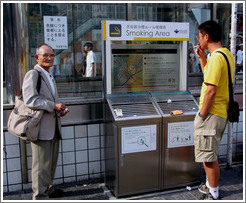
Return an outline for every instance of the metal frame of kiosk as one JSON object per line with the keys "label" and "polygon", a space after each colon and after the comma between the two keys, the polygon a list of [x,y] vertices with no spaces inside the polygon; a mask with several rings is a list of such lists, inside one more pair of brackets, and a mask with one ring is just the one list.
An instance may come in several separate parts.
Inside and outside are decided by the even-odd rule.
{"label": "metal frame of kiosk", "polygon": [[[175,134],[175,123],[169,127],[169,122],[181,122],[192,121],[194,114],[188,116],[166,118],[163,109],[160,107],[158,102],[163,103],[163,98],[157,95],[167,91],[170,95],[174,92],[187,92],[187,57],[189,34],[189,23],[117,21],[102,21],[103,32],[102,34],[103,46],[103,70],[105,105],[104,111],[105,119],[105,184],[116,197],[131,195],[160,190],[168,188],[178,187],[184,184],[194,183],[197,178],[187,178],[183,181],[172,184],[167,177],[167,172],[173,175],[177,175],[170,172],[173,168],[167,164],[167,159],[171,163],[179,153],[184,153],[176,149],[180,147],[173,147],[175,152],[173,156],[166,156],[172,150],[167,150],[167,140],[168,134],[167,129],[170,128]],[[150,43],[154,41],[176,41],[172,44]],[[136,71],[126,77],[124,70],[127,70],[127,75],[131,70],[131,65],[134,65]],[[160,72],[151,73],[151,66],[160,68]],[[193,160],[185,158],[183,162],[183,168],[186,168],[185,164]],[[189,146],[188,156],[195,156],[190,154],[193,148]],[[120,63],[117,72],[115,67],[118,62]],[[131,41],[138,41],[138,44],[131,44]],[[171,74],[170,79],[166,76]],[[158,78],[153,81],[153,77]],[[182,99],[178,101],[182,104]],[[174,68],[178,72],[173,71]]]}

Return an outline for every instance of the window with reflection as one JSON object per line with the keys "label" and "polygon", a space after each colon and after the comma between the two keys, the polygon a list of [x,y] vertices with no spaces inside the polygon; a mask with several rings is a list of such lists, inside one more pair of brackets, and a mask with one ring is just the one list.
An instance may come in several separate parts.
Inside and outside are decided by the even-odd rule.
{"label": "window with reflection", "polygon": [[67,16],[67,27],[68,45],[67,49],[53,49],[56,55],[53,66],[49,69],[55,78],[60,98],[64,100],[80,100],[80,98],[102,98],[102,54],[101,21],[106,19],[125,20],[126,12],[125,4],[119,4],[115,5],[111,4],[68,4],[46,3],[44,4],[28,4],[29,16],[29,26],[30,46],[32,61],[32,66],[36,64],[34,57],[35,52],[38,45],[44,42],[44,16]]}
{"label": "window with reflection", "polygon": [[[81,99],[87,99],[102,98],[102,89],[103,85],[102,76],[102,57],[101,20],[119,20],[146,21],[173,22],[189,22],[190,26],[190,33],[188,49],[188,74],[189,72],[188,86],[199,86],[202,80],[196,81],[195,77],[202,77],[201,69],[198,58],[195,56],[194,49],[198,42],[196,36],[198,33],[198,26],[203,22],[211,19],[214,11],[217,21],[222,25],[222,29],[225,30],[222,43],[225,47],[229,48],[231,39],[229,38],[230,28],[231,8],[232,4],[222,3],[211,4],[205,3],[128,3],[78,3],[74,4],[70,3],[46,3],[6,4],[5,2],[3,12],[3,34],[4,38],[3,61],[3,104],[13,104],[15,95],[17,95],[22,80],[26,71],[32,68],[36,63],[34,56],[36,51],[36,47],[45,42],[44,29],[44,16],[66,17],[67,31],[67,48],[53,49],[56,55],[54,64],[50,70],[54,76],[56,81],[60,98],[66,101],[82,101]],[[28,20],[28,36],[29,42],[27,46],[23,41],[20,47],[14,39],[16,35],[21,32],[16,25],[19,17],[16,13],[20,13],[25,17],[27,12]],[[243,42],[243,4],[241,3],[238,8],[237,31],[237,51],[240,49]],[[85,50],[85,43],[90,43],[92,47],[90,60],[89,69],[94,71],[87,75],[86,69],[88,65],[87,61],[88,51]],[[27,5],[27,10],[23,11],[19,9],[18,5]],[[25,61],[28,61],[28,68],[23,65]],[[242,74],[242,70],[238,67],[237,72]],[[17,49],[21,47],[25,47],[21,50]],[[22,52],[26,52],[24,58]]]}

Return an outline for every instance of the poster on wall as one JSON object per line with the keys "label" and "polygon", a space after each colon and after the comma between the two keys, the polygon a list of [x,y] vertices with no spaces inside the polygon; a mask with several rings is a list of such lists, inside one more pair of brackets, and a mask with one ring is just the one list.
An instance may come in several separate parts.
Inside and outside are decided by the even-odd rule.
{"label": "poster on wall", "polygon": [[45,43],[49,45],[54,49],[68,49],[68,42],[67,23],[67,17],[65,16],[44,16],[44,20],[43,18],[44,24],[44,39]]}
{"label": "poster on wall", "polygon": [[155,125],[147,125],[145,126],[144,126],[125,127],[121,129],[122,137],[122,154],[132,153],[149,151],[156,150],[156,146],[157,132],[156,133],[157,126]]}
{"label": "poster on wall", "polygon": [[193,146],[194,144],[194,139],[193,135],[194,127],[194,121],[190,121],[186,122],[180,122],[168,123],[168,148],[180,147],[189,146]]}

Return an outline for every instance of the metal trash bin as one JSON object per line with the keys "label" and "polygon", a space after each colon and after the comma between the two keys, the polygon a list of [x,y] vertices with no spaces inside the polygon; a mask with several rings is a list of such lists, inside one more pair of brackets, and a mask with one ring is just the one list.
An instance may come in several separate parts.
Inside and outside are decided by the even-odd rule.
{"label": "metal trash bin", "polygon": [[[114,194],[117,197],[159,190],[161,186],[160,171],[161,164],[160,151],[160,137],[162,125],[162,118],[148,94],[142,93],[141,94],[125,95],[121,97],[108,97],[106,107],[106,132],[107,132],[105,140],[105,184]],[[115,111],[121,109],[124,116],[118,116],[117,118]]]}
{"label": "metal trash bin", "polygon": [[[152,93],[153,98],[163,117],[163,129],[161,137],[162,151],[161,150],[162,164],[162,189],[168,189],[199,184],[202,178],[201,174],[202,168],[201,164],[195,162],[194,157],[194,138],[193,140],[194,120],[195,116],[198,110],[198,105],[194,97],[188,92],[172,92],[168,93]],[[182,110],[184,113],[181,115],[171,115],[170,112],[174,110]]]}

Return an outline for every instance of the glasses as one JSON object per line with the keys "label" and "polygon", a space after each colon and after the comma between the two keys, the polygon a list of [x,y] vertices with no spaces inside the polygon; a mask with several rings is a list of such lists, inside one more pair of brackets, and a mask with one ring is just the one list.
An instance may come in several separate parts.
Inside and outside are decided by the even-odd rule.
{"label": "glasses", "polygon": [[57,55],[53,54],[48,54],[44,53],[46,54],[39,54],[37,55],[41,55],[45,58],[49,58],[47,57],[53,58]]}

